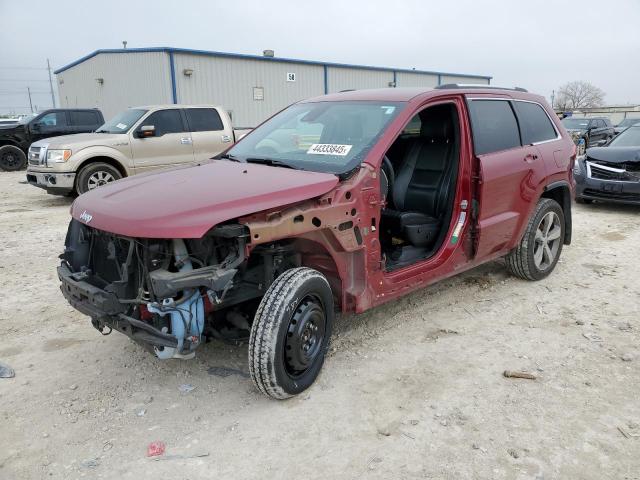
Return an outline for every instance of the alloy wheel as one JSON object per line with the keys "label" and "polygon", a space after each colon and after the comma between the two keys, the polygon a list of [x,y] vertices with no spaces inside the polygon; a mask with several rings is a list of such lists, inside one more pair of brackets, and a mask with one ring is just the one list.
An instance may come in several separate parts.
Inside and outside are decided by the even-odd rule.
{"label": "alloy wheel", "polygon": [[534,254],[533,256],[535,265],[539,270],[543,271],[547,269],[553,264],[558,252],[560,245],[562,228],[560,223],[560,219],[557,213],[550,211],[543,216],[535,232]]}
{"label": "alloy wheel", "polygon": [[111,173],[104,171],[97,171],[91,175],[88,180],[87,183],[88,190],[92,190],[98,187],[114,181],[116,181],[114,177]]}

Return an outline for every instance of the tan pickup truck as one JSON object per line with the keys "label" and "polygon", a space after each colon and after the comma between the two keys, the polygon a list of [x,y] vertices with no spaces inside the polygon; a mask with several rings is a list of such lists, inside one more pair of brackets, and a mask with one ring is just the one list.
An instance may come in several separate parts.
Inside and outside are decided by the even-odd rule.
{"label": "tan pickup truck", "polygon": [[92,133],[68,135],[44,139],[32,144],[28,153],[27,182],[55,194],[82,193],[120,178],[157,169],[204,162],[223,151],[250,130],[233,130],[230,117],[224,109],[209,105],[161,105],[131,108],[119,114]]}

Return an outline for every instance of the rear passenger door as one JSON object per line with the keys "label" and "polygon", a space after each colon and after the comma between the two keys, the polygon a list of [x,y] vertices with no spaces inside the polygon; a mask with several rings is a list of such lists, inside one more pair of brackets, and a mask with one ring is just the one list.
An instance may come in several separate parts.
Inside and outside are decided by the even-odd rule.
{"label": "rear passenger door", "polygon": [[[146,171],[154,169],[171,167],[176,165],[193,163],[194,159],[191,134],[187,130],[181,110],[176,108],[155,111],[140,121],[130,134],[130,139],[136,172]],[[153,126],[155,130],[155,137],[140,138],[138,133],[143,126]]]}
{"label": "rear passenger door", "polygon": [[96,111],[78,110],[69,111],[70,129],[75,133],[85,133],[95,131],[101,124],[99,115]]}
{"label": "rear passenger door", "polygon": [[480,97],[468,98],[468,102],[475,154],[477,160],[478,178],[476,189],[476,223],[475,254],[477,258],[486,257],[506,248],[528,219],[530,208],[537,198],[543,181],[546,177],[545,167],[538,148],[534,145],[522,145],[520,130],[513,102],[507,98]]}
{"label": "rear passenger door", "polygon": [[194,157],[194,161],[198,163],[206,161],[224,150],[232,143],[231,132],[225,130],[224,125],[218,111],[214,108],[194,108],[185,108],[186,117],[193,143]]}

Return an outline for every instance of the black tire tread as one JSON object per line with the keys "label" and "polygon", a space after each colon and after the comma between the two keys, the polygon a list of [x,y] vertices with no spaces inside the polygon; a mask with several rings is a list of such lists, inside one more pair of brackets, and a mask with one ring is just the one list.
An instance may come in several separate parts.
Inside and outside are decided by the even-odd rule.
{"label": "black tire tread", "polygon": [[14,168],[6,168],[2,165],[0,165],[0,170],[9,171],[16,171],[24,169],[27,165],[27,158],[24,152],[18,147],[14,145],[4,145],[0,147],[0,155],[3,150],[15,150],[17,154],[21,160],[19,164]]}
{"label": "black tire tread", "polygon": [[252,380],[258,389],[264,394],[275,399],[285,399],[293,396],[282,389],[278,384],[273,366],[275,348],[279,324],[291,299],[299,288],[308,278],[313,276],[322,278],[329,285],[325,277],[318,271],[305,267],[297,267],[286,271],[276,279],[262,299],[258,308],[251,330],[248,353],[249,357],[249,369]]}
{"label": "black tire tread", "polygon": [[533,229],[537,228],[538,217],[541,211],[546,210],[552,207],[556,206],[561,209],[560,205],[554,200],[547,198],[542,198],[538,203],[535,210],[530,217],[524,234],[517,247],[513,249],[510,253],[505,256],[506,266],[508,271],[515,276],[525,280],[534,281],[539,279],[531,270],[529,260],[529,249],[532,246],[529,241],[530,235]]}
{"label": "black tire tread", "polygon": [[97,167],[103,168],[113,174],[115,181],[123,177],[119,170],[112,165],[104,162],[92,162],[83,166],[77,175],[76,179],[75,192],[79,195],[88,191],[79,187],[85,183],[86,183],[88,172],[95,169]]}

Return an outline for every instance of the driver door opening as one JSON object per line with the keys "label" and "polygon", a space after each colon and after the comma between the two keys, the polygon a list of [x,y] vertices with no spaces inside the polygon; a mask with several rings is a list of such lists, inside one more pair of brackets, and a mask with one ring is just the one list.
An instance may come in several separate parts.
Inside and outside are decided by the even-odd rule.
{"label": "driver door opening", "polygon": [[460,139],[459,116],[455,104],[447,103],[428,107],[416,114],[405,127],[386,153],[381,168],[381,194],[387,199],[381,213],[380,228],[380,241],[386,270],[393,270],[433,256],[443,244],[448,231],[453,211],[460,154]]}

